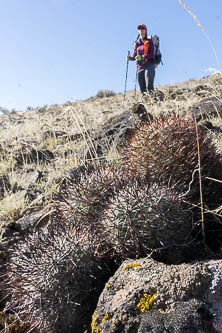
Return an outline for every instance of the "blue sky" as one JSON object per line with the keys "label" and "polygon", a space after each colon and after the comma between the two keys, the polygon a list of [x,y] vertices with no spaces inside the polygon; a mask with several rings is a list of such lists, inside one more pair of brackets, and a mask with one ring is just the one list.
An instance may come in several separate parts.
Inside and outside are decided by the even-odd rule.
{"label": "blue sky", "polygon": [[[163,57],[163,66],[159,66],[156,73],[155,85],[175,83],[193,78],[200,78],[209,74],[205,70],[211,67],[219,69],[216,58],[208,40],[200,28],[193,19],[176,0],[114,0],[110,1],[104,0],[0,0],[0,106],[10,109],[22,110],[29,106],[35,107],[47,104],[61,104],[67,101],[80,100],[93,96],[101,89],[109,89],[119,93],[124,91],[126,68],[125,58],[128,50],[133,51],[133,43],[137,35],[137,25],[143,23],[147,25],[149,34],[155,33],[159,35]],[[222,0],[183,0],[186,4],[196,15],[200,23],[204,26],[214,45],[219,62],[222,66],[222,45],[221,41],[222,25]],[[133,90],[135,86],[135,62],[129,62],[129,69],[127,90]]]}

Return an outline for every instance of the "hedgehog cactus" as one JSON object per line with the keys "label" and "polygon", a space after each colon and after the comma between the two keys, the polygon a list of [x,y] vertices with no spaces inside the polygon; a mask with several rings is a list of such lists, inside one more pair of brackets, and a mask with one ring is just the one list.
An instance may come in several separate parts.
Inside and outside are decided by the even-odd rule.
{"label": "hedgehog cactus", "polygon": [[11,309],[17,313],[18,317],[31,324],[31,327],[36,327],[41,332],[67,332],[71,329],[77,332],[82,332],[86,327],[89,314],[94,308],[96,300],[104,285],[104,276],[107,280],[107,267],[104,263],[98,262],[94,255],[96,246],[89,238],[89,233],[83,232],[83,228],[75,227],[73,223],[68,229],[68,225],[62,230],[53,230],[45,229],[38,233],[31,235],[22,243],[17,248],[12,251],[8,268],[8,289],[11,296]]}
{"label": "hedgehog cactus", "polygon": [[86,224],[93,229],[95,229],[104,210],[109,204],[109,200],[114,194],[114,188],[121,188],[127,176],[119,169],[116,169],[109,166],[102,167],[84,174],[78,182],[72,181],[62,190],[57,201],[57,205],[58,209],[56,210],[55,219],[59,221],[59,218],[63,220],[73,216],[84,224]]}
{"label": "hedgehog cactus", "polygon": [[103,227],[106,239],[111,243],[116,252],[123,259],[129,257],[140,257],[148,254],[153,249],[179,244],[186,244],[189,242],[192,229],[192,215],[190,210],[181,200],[177,192],[165,186],[161,186],[156,183],[149,185],[144,181],[143,183],[133,178],[125,187],[118,191],[115,196],[111,199],[109,208],[105,212],[103,218]]}
{"label": "hedgehog cactus", "polygon": [[[179,191],[187,191],[191,182],[191,192],[196,193],[199,186],[198,172],[194,172],[198,167],[198,161],[197,138],[196,129],[194,121],[186,119],[186,116],[180,116],[173,113],[166,115],[162,115],[150,122],[144,123],[137,129],[132,134],[123,150],[124,160],[126,166],[131,173],[139,175],[145,175],[152,179],[160,179],[165,184],[175,185]],[[216,177],[219,168],[218,159],[215,148],[211,140],[204,129],[198,128],[200,153],[201,155],[201,171],[202,177]]]}

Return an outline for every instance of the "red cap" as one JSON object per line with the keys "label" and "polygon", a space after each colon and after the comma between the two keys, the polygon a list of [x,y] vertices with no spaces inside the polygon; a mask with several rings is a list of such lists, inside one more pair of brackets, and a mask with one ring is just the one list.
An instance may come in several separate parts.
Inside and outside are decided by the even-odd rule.
{"label": "red cap", "polygon": [[139,24],[137,28],[138,30],[141,29],[145,29],[147,32],[147,28],[145,24]]}

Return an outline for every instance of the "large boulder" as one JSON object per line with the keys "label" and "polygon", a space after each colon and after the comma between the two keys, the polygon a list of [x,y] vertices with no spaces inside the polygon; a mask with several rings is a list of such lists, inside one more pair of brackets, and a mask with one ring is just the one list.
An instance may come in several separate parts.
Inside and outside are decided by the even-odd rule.
{"label": "large boulder", "polygon": [[205,262],[194,262],[189,264],[173,265],[168,265],[156,262],[151,259],[146,259],[136,260],[128,260],[123,263],[115,274],[108,282],[104,290],[99,299],[96,310],[92,318],[92,332],[120,333],[145,333],[149,332],[158,333],[185,333],[222,332],[222,261],[218,260]]}

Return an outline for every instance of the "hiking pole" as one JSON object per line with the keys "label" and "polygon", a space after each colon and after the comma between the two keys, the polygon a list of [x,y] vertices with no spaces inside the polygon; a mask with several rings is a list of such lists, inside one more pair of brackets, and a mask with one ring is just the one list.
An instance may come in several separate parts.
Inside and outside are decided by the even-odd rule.
{"label": "hiking pole", "polygon": [[136,65],[136,72],[135,85],[134,94],[134,98],[136,98],[136,90],[137,86],[138,72],[138,68]]}
{"label": "hiking pole", "polygon": [[[127,60],[126,74],[125,83],[124,97],[124,101],[125,101],[125,97],[127,84],[128,69],[129,60]],[[128,56],[130,56],[130,51],[128,51]]]}

